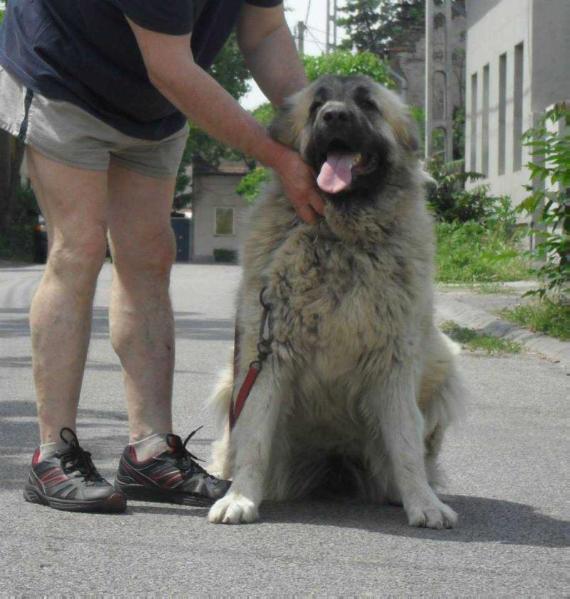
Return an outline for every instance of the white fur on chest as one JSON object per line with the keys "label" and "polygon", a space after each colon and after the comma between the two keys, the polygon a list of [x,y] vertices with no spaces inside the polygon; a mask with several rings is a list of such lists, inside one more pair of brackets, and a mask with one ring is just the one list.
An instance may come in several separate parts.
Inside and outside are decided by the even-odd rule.
{"label": "white fur on chest", "polygon": [[276,253],[270,265],[268,275],[272,309],[273,333],[278,354],[299,371],[310,368],[312,375],[322,380],[321,374],[329,378],[322,383],[341,384],[344,377],[353,378],[354,370],[365,370],[370,359],[389,359],[396,337],[402,329],[401,322],[410,308],[410,293],[405,284],[410,270],[408,265],[380,247],[366,250],[357,246],[352,246],[332,237],[321,237],[301,230],[290,237]]}

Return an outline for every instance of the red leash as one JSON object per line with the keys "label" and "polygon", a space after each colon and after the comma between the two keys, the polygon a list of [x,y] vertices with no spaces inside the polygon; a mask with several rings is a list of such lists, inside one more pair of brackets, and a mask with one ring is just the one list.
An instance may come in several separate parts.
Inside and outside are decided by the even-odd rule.
{"label": "red leash", "polygon": [[[263,296],[266,289],[265,286],[260,293],[259,300],[263,309],[258,339],[257,348],[258,353],[257,359],[251,362],[248,371],[235,399],[230,405],[229,417],[230,431],[234,428],[238,418],[242,411],[258,376],[262,369],[263,363],[272,352],[271,348],[272,338],[270,331],[271,326],[270,317],[271,304],[264,301]],[[234,382],[237,381],[239,373],[239,358],[240,340],[239,331],[236,323],[234,343]]]}

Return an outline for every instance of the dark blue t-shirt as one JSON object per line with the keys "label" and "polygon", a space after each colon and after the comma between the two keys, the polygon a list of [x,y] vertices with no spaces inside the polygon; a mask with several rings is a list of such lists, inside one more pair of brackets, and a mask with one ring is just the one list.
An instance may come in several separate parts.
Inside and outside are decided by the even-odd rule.
{"label": "dark blue t-shirt", "polygon": [[243,2],[266,7],[279,5],[283,0],[9,0],[4,21],[0,29],[0,64],[26,86],[49,98],[67,101],[79,106],[124,133],[138,138],[154,140],[162,139],[178,131],[185,124],[185,117],[150,82],[138,45],[126,17],[144,28],[166,34],[181,35],[192,32],[192,50],[196,63],[205,69],[209,68],[235,26]]}

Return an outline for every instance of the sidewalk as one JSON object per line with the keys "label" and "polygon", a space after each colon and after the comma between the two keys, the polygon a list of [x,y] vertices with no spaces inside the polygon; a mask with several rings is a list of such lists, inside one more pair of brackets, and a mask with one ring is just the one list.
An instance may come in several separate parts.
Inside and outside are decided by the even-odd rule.
{"label": "sidewalk", "polygon": [[438,322],[453,321],[463,327],[474,329],[496,337],[503,338],[520,343],[528,349],[541,354],[549,360],[560,364],[564,368],[570,371],[570,342],[565,342],[540,333],[534,333],[499,317],[498,313],[505,308],[510,308],[532,300],[522,297],[524,293],[535,286],[534,282],[522,281],[494,285],[493,293],[484,293],[485,286],[475,289],[460,285],[439,285],[436,294],[436,318]]}

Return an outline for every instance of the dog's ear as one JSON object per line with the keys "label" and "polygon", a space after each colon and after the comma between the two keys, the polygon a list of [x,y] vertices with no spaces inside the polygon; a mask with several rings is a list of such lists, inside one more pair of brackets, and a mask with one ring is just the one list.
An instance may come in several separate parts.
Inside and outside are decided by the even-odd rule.
{"label": "dog's ear", "polygon": [[416,153],[420,148],[419,132],[417,123],[411,114],[409,108],[403,103],[401,99],[396,93],[377,84],[377,92],[379,95],[379,103],[384,109],[383,111],[384,117],[390,126],[397,142],[403,149],[412,154]]}
{"label": "dog's ear", "polygon": [[408,110],[406,109],[404,113],[392,123],[392,128],[397,139],[401,146],[414,155],[420,148],[419,132],[417,123]]}
{"label": "dog's ear", "polygon": [[275,140],[285,145],[295,149],[299,149],[299,137],[303,127],[303,121],[300,114],[299,97],[299,93],[287,98],[278,111],[277,114],[269,126],[269,134]]}

